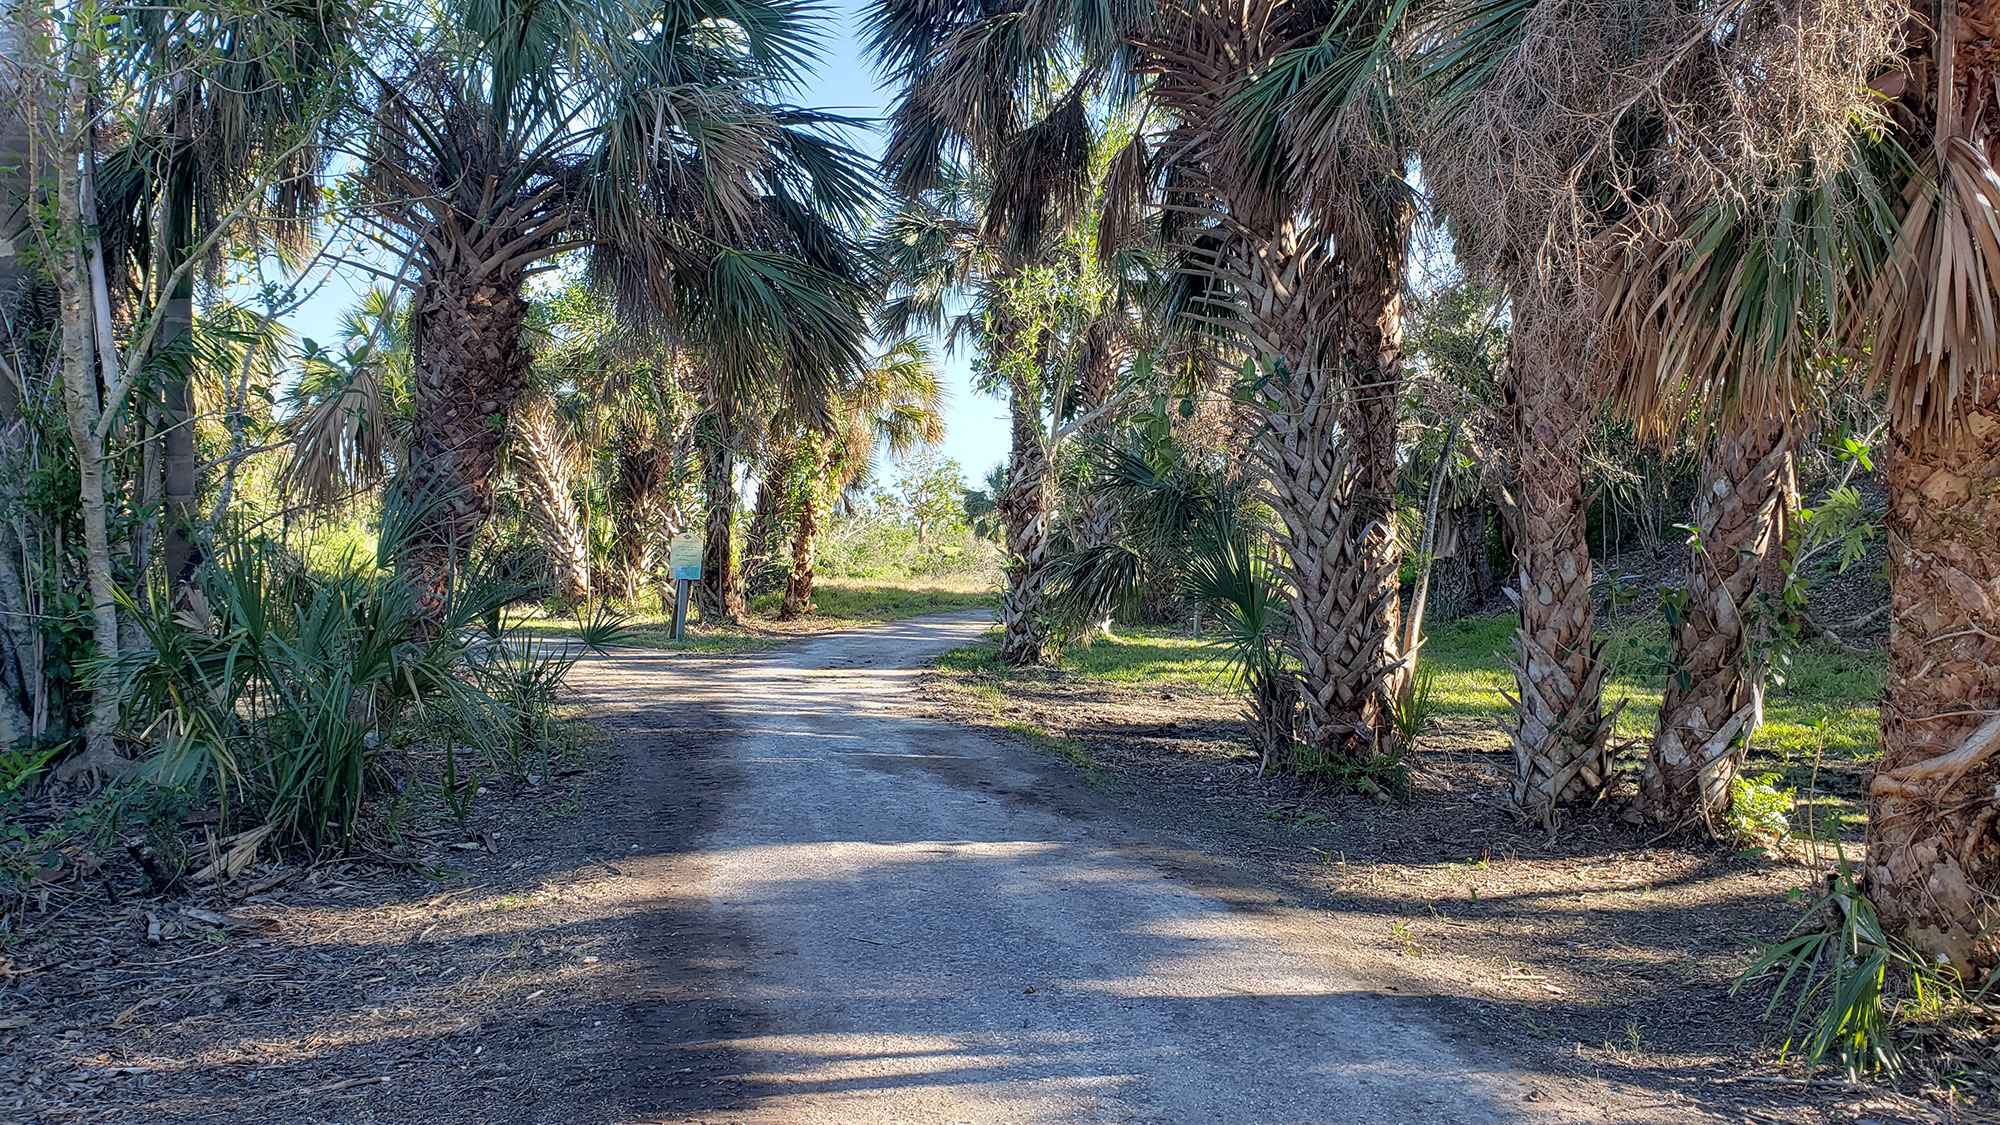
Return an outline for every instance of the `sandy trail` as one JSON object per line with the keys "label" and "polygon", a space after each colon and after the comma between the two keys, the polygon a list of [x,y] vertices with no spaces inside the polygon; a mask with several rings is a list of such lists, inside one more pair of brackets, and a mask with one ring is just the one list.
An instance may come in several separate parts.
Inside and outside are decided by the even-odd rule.
{"label": "sandy trail", "polygon": [[771,654],[723,662],[634,652],[586,662],[575,677],[582,694],[626,749],[632,862],[647,897],[635,970],[622,988],[631,1041],[624,1069],[629,1121],[867,1124],[1241,1123],[1605,1121],[1688,1120],[1684,1110],[1519,1070],[1505,1050],[1448,1019],[1440,1005],[1394,996],[1346,971],[1338,941],[1317,936],[1310,911],[1250,907],[1191,879],[1169,836],[1122,817],[1117,799],[1027,746],[914,716],[909,689],[928,660],[983,633],[989,618],[982,612],[925,618],[819,638]]}

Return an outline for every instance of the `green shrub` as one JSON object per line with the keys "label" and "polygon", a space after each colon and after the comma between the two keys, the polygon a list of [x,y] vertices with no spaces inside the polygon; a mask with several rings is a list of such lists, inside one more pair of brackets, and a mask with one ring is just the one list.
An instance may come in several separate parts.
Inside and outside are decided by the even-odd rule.
{"label": "green shrub", "polygon": [[383,756],[425,738],[445,742],[443,796],[461,817],[467,785],[457,775],[456,743],[483,748],[494,762],[519,765],[531,741],[548,737],[554,689],[574,660],[500,633],[499,613],[521,591],[475,573],[460,575],[441,611],[427,614],[412,583],[397,571],[396,558],[418,522],[406,508],[385,512],[384,531],[372,558],[349,552],[328,573],[308,569],[271,540],[234,541],[204,567],[199,590],[172,609],[161,601],[127,607],[151,644],[122,661],[115,676],[126,695],[124,711],[138,727],[125,733],[155,746],[144,777],[160,787],[215,794],[227,819],[248,815],[309,844],[349,843],[366,798],[390,782]]}
{"label": "green shrub", "polygon": [[[1829,890],[1781,942],[1766,947],[1738,979],[1732,992],[1760,979],[1776,976],[1776,985],[1764,1014],[1769,1017],[1789,995],[1796,997],[1785,1026],[1784,1054],[1798,1056],[1808,1075],[1829,1055],[1839,1059],[1851,1076],[1879,1070],[1898,1071],[1902,1060],[1891,1033],[1902,1003],[1924,1012],[1964,999],[1955,983],[1942,976],[1939,966],[1887,936],[1872,905],[1844,864],[1840,873],[1829,877]],[[1902,995],[1896,1004],[1888,998],[1892,988]]]}
{"label": "green shrub", "polygon": [[1790,816],[1795,806],[1795,789],[1777,787],[1780,777],[1776,774],[1765,774],[1753,778],[1741,776],[1735,777],[1731,787],[1732,798],[1728,814],[1729,822],[1741,838],[1761,834],[1782,838],[1790,833]]}

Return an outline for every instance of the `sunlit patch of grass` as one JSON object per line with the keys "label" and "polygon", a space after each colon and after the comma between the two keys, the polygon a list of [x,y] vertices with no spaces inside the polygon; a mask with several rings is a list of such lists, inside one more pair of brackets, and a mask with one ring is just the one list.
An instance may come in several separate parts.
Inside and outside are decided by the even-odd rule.
{"label": "sunlit patch of grass", "polygon": [[[1000,595],[996,577],[981,575],[964,575],[932,579],[914,578],[895,582],[837,578],[823,580],[816,585],[814,596],[818,616],[852,623],[877,622],[967,608],[998,607]],[[774,617],[782,600],[782,591],[771,591],[753,600],[752,609],[757,615]]]}
{"label": "sunlit patch of grass", "polygon": [[[750,618],[741,629],[704,623],[692,609],[684,641],[671,640],[671,608],[654,595],[613,606],[624,619],[624,631],[619,643],[633,647],[719,654],[765,651],[812,632],[999,604],[997,579],[986,575],[957,575],[938,578],[915,577],[891,581],[845,578],[823,579],[815,588],[816,613],[795,623],[776,621],[782,592],[763,594],[752,603]],[[529,609],[519,625],[533,637],[573,636],[578,629],[574,619]]]}
{"label": "sunlit patch of grass", "polygon": [[1009,676],[1030,676],[1052,673],[1133,686],[1155,688],[1178,686],[1207,689],[1226,689],[1232,683],[1232,673],[1200,640],[1158,629],[1121,630],[1115,637],[1095,637],[1088,642],[1070,645],[1057,663],[1046,669],[1009,669],[1000,662],[997,649],[999,634],[997,627],[982,644],[954,649],[937,660],[939,670]]}
{"label": "sunlit patch of grass", "polygon": [[[1765,724],[1756,737],[1756,752],[1786,762],[1811,760],[1820,743],[1819,723],[1825,721],[1825,759],[1832,761],[1865,761],[1879,755],[1877,705],[1882,687],[1885,657],[1879,652],[1855,656],[1814,641],[1793,653],[1782,684],[1772,684],[1766,695]],[[1508,652],[1516,618],[1511,615],[1438,623],[1429,630],[1424,655],[1439,671],[1434,697],[1437,714],[1462,718],[1490,718],[1498,724],[1510,713],[1503,692],[1512,692],[1512,676],[1499,655]],[[1615,727],[1615,738],[1644,740],[1652,735],[1665,685],[1666,628],[1654,621],[1620,630],[1609,637],[1611,668],[1604,691],[1607,704],[1629,700]]]}

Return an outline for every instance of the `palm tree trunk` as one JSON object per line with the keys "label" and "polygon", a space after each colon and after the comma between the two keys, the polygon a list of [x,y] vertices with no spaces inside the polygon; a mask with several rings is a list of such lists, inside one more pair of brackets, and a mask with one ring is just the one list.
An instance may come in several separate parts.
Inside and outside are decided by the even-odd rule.
{"label": "palm tree trunk", "polygon": [[712,431],[701,444],[705,508],[703,581],[697,586],[701,611],[708,620],[738,625],[747,611],[747,599],[741,572],[735,556],[733,539],[738,501],[735,478],[734,426],[730,411],[724,409],[711,414]]}
{"label": "palm tree trunk", "polygon": [[779,615],[782,620],[792,620],[816,611],[813,601],[816,559],[816,546],[820,517],[819,487],[809,485],[805,489],[798,511],[790,570]]}
{"label": "palm tree trunk", "polygon": [[1976,390],[1967,388],[1968,409],[1955,437],[1941,442],[1902,435],[1892,437],[1887,464],[1892,629],[1882,719],[1883,754],[1871,787],[1866,876],[1870,895],[1885,921],[1921,952],[1948,959],[1971,982],[2000,962],[2000,810],[1994,795],[2000,783],[2000,379],[1989,373]]}
{"label": "palm tree trunk", "polygon": [[[1246,420],[1265,498],[1279,519],[1278,539],[1290,600],[1294,650],[1300,663],[1305,741],[1316,756],[1365,761],[1398,749],[1386,701],[1400,672],[1396,636],[1399,548],[1394,526],[1395,436],[1401,342],[1399,297],[1387,286],[1349,295],[1338,310],[1312,307],[1331,289],[1329,277],[1312,270],[1311,253],[1297,249],[1290,232],[1243,253],[1238,272],[1248,296],[1248,318],[1259,350],[1283,364]],[[1338,371],[1308,350],[1320,325],[1339,317]]]}
{"label": "palm tree trunk", "polygon": [[1643,796],[1653,817],[1675,823],[1715,820],[1729,808],[1730,788],[1753,733],[1761,723],[1765,668],[1756,648],[1769,639],[1767,629],[1757,623],[1775,608],[1771,569],[1764,564],[1778,556],[1795,494],[1791,435],[1784,419],[1764,419],[1718,434],[1708,450],[1693,513],[1698,543],[1690,556],[1686,605],[1672,634],[1674,671],[1669,675],[1642,783]]}
{"label": "palm tree trunk", "polygon": [[760,594],[775,584],[776,567],[771,554],[782,520],[785,496],[791,483],[795,452],[787,448],[778,448],[772,452],[760,473],[755,511],[746,539],[745,563],[746,587]]}
{"label": "palm tree trunk", "polygon": [[[168,364],[162,377],[161,396],[164,491],[162,510],[162,555],[169,596],[190,579],[202,560],[196,552],[194,529],[200,517],[196,506],[197,464],[191,387],[183,364]],[[175,114],[175,142],[165,180],[162,219],[163,268],[170,273],[182,266],[195,245],[195,176],[187,107],[183,104]],[[155,350],[163,350],[183,342],[193,330],[194,270],[184,273],[163,303]]]}
{"label": "palm tree trunk", "polygon": [[1516,542],[1517,584],[1510,592],[1521,613],[1511,663],[1517,685],[1516,722],[1510,733],[1517,766],[1513,795],[1518,810],[1552,827],[1557,805],[1602,796],[1612,775],[1608,741],[1613,719],[1601,708],[1602,646],[1593,643],[1592,564],[1586,540],[1582,468],[1584,433],[1593,412],[1590,390],[1580,369],[1584,359],[1581,343],[1523,303],[1517,303],[1508,388],[1512,408],[1522,534]]}
{"label": "palm tree trunk", "polygon": [[544,403],[516,421],[515,434],[520,446],[516,460],[519,476],[528,493],[532,515],[551,562],[558,594],[571,604],[587,601],[593,592],[588,542],[569,484],[571,458],[566,456],[552,413]]}
{"label": "palm tree trunk", "polygon": [[1007,485],[997,505],[1005,527],[1009,556],[1005,571],[1008,587],[1003,600],[1001,658],[1010,665],[1023,666],[1045,663],[1053,657],[1053,639],[1047,622],[1045,588],[1052,547],[1051,536],[1055,497],[1038,395],[1018,373],[1010,378],[1011,441]]}
{"label": "palm tree trunk", "polygon": [[469,254],[427,276],[414,310],[415,416],[409,446],[406,487],[411,495],[432,506],[405,553],[404,565],[416,583],[427,611],[435,617],[446,603],[456,570],[467,561],[476,535],[491,512],[497,455],[509,414],[525,386],[530,357],[520,341],[527,311],[520,274],[500,269],[480,277]]}

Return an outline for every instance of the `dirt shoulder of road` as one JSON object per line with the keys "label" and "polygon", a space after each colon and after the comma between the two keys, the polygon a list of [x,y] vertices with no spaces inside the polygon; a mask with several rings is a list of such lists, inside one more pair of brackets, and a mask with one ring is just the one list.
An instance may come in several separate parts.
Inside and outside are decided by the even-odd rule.
{"label": "dirt shoulder of road", "polygon": [[414,809],[391,846],[380,822],[362,825],[363,851],[313,864],[295,855],[254,864],[233,881],[157,894],[123,856],[110,856],[87,882],[52,885],[48,912],[30,911],[0,958],[0,1119],[45,1122],[281,1121],[303,1123],[385,1120],[457,1123],[608,1118],[594,1089],[606,1068],[618,1003],[607,979],[641,894],[624,870],[623,819],[597,816],[617,803],[623,754],[600,744],[554,777],[483,791],[464,826],[438,810]]}
{"label": "dirt shoulder of road", "polygon": [[1662,1088],[1738,1086],[1746,1121],[2000,1121],[2000,1027],[1954,1022],[1924,1029],[1926,1072],[1895,1088],[1843,1085],[1808,1090],[1784,1059],[1782,1019],[1765,1018],[1768,990],[1734,986],[1758,944],[1783,936],[1814,898],[1833,859],[1831,845],[1796,842],[1743,851],[1689,835],[1665,838],[1608,808],[1574,814],[1553,837],[1506,812],[1509,763],[1479,723],[1445,720],[1418,757],[1407,803],[1328,793],[1285,776],[1259,776],[1257,758],[1246,748],[1241,697],[1226,690],[1118,683],[1053,671],[999,674],[962,668],[930,674],[922,684],[924,704],[935,717],[1013,734],[1061,759],[1135,814],[1262,887],[1245,906],[1279,912],[1319,940],[1350,948],[1353,972],[1388,992],[1431,997],[1554,1071]]}

